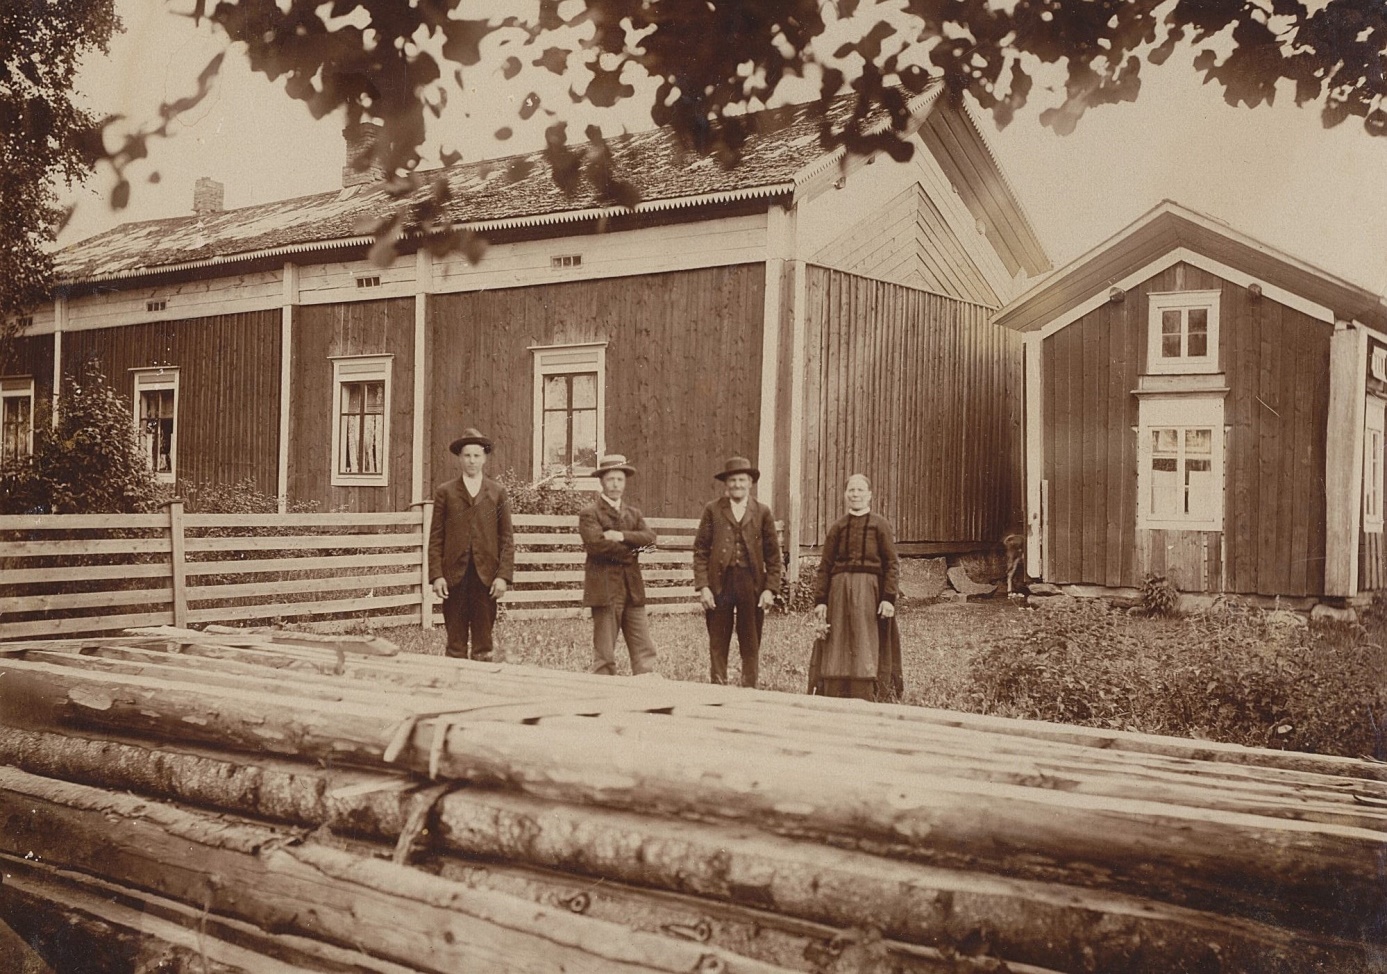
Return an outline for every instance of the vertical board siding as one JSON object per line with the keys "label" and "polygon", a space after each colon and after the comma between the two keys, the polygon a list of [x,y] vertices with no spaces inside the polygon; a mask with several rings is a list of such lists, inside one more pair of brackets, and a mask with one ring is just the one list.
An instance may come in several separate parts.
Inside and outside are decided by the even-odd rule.
{"label": "vertical board siding", "polygon": [[[1124,587],[1139,586],[1144,572],[1171,573],[1185,589],[1296,596],[1322,594],[1326,537],[1323,474],[1328,403],[1329,340],[1332,327],[1200,269],[1180,263],[1129,290],[1123,302],[1103,305],[1043,341],[1044,478],[1050,482],[1049,520],[1045,525],[1049,581]],[[1229,390],[1225,399],[1224,531],[1220,532],[1136,531],[1138,385],[1146,367],[1147,296],[1154,291],[1221,289],[1220,359]]]}
{"label": "vertical board siding", "polygon": [[34,380],[36,410],[41,400],[51,399],[53,380],[53,365],[54,335],[50,333],[37,335],[23,335],[6,342],[0,342],[0,375],[13,377],[28,376]]}
{"label": "vertical board siding", "polygon": [[276,495],[279,411],[280,311],[274,310],[66,332],[62,341],[63,374],[78,374],[84,362],[96,362],[120,396],[133,407],[133,378],[130,369],[164,365],[179,368],[177,452],[177,474],[181,483],[232,483],[251,479],[259,492]]}
{"label": "vertical board siding", "polygon": [[990,309],[899,285],[816,266],[807,268],[803,506],[801,518],[802,544],[818,545],[843,508],[842,489],[849,474],[863,472],[874,484],[873,507],[893,522],[898,539],[909,542],[995,541],[1021,524],[1021,336],[989,324]]}
{"label": "vertical board siding", "polygon": [[[289,453],[289,495],[293,500],[317,502],[321,508],[359,513],[391,512],[407,509],[415,497],[411,482],[414,354],[414,300],[408,297],[335,305],[296,307],[293,330],[292,395]],[[392,354],[387,487],[333,487],[331,481],[335,459],[332,455],[332,427],[334,412],[333,357],[374,354]]]}
{"label": "vertical board siding", "polygon": [[429,300],[430,385],[434,430],[428,449],[436,480],[446,479],[454,468],[446,446],[463,426],[478,426],[496,441],[489,469],[494,473],[510,469],[529,480],[533,475],[533,346],[593,342],[606,342],[605,449],[627,455],[639,472],[628,487],[628,496],[649,515],[695,517],[720,486],[711,476],[734,453],[756,458],[759,426],[765,264],[757,263],[642,276],[551,284],[545,286],[438,295]]}

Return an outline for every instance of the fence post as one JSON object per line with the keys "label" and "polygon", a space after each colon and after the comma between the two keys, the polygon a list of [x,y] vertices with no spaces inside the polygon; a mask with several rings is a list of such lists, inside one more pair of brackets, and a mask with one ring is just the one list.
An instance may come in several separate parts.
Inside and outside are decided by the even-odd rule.
{"label": "fence post", "polygon": [[170,543],[171,578],[173,602],[173,625],[179,628],[186,628],[188,611],[186,589],[186,571],[183,516],[184,512],[184,499],[174,498],[164,503],[168,510],[169,519],[168,528]]}
{"label": "fence post", "polygon": [[421,508],[421,551],[420,555],[421,625],[422,629],[431,629],[433,625],[433,597],[431,583],[429,576],[429,539],[431,528],[433,500],[418,501],[410,506]]}

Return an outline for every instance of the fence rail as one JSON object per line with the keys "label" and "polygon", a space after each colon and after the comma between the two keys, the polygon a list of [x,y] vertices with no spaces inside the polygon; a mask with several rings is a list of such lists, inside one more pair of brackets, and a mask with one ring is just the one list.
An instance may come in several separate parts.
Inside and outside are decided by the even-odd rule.
{"label": "fence rail", "polygon": [[[160,515],[60,515],[0,517],[0,639],[73,636],[138,626],[311,619],[315,621],[365,619],[371,624],[442,624],[441,611],[428,583],[427,546],[432,504],[427,502],[404,512],[369,514],[190,514],[175,500]],[[522,618],[582,615],[583,552],[575,515],[516,515],[516,569],[513,585],[501,601],[505,615]],[[647,523],[660,535],[657,547],[641,555],[651,612],[693,611],[698,607],[692,588],[692,543],[696,519],[649,518]]]}

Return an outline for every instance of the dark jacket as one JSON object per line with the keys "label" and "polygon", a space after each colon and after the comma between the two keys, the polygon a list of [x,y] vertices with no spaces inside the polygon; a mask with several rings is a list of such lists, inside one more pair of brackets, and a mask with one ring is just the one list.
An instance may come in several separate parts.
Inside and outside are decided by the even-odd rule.
{"label": "dark jacket", "polygon": [[899,594],[899,560],[894,544],[893,532],[889,521],[874,513],[864,515],[844,515],[831,527],[825,540],[816,578],[815,595],[817,604],[827,604],[832,576],[845,572],[873,574],[879,578],[880,599],[894,604]]}
{"label": "dark jacket", "polygon": [[[624,504],[618,513],[605,499],[600,497],[579,514],[579,530],[586,552],[583,605],[591,607],[608,606],[619,600],[632,605],[644,605],[645,594],[638,558],[640,549],[654,546],[657,534],[646,525],[640,510]],[[609,529],[623,532],[623,540],[619,542],[607,540],[602,534]]]}
{"label": "dark jacket", "polygon": [[694,586],[697,591],[707,586],[715,596],[721,593],[724,574],[735,561],[737,552],[737,533],[742,536],[754,574],[758,591],[779,592],[783,570],[783,561],[771,509],[749,497],[745,514],[739,525],[733,518],[731,502],[726,496],[706,505],[694,540],[693,555]]}
{"label": "dark jacket", "polygon": [[439,486],[435,493],[429,544],[429,576],[431,581],[443,576],[451,587],[460,584],[469,563],[468,552],[482,582],[489,586],[498,576],[510,584],[514,573],[514,545],[511,509],[505,489],[495,481],[484,477],[475,501],[468,493],[460,477]]}

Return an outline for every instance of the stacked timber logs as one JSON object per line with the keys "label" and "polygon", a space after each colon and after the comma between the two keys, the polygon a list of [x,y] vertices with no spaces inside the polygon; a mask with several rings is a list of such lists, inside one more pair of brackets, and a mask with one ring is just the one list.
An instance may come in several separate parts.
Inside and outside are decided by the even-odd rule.
{"label": "stacked timber logs", "polygon": [[1380,970],[1387,953],[1387,773],[1374,763],[917,709],[640,679],[616,679],[403,654],[337,641],[160,629],[128,637],[0,644],[0,918],[42,949],[57,970],[453,972],[457,971],[918,972],[1363,972]]}

